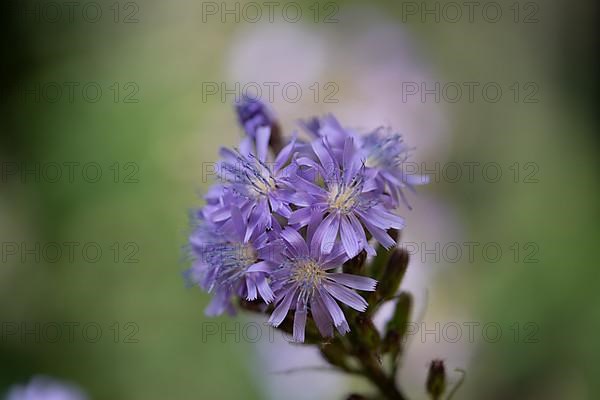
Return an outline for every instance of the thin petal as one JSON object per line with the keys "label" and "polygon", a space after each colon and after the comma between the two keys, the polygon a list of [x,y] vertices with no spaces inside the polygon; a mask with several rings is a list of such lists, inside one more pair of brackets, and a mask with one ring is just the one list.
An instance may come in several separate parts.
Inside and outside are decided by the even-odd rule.
{"label": "thin petal", "polygon": [[325,239],[325,235],[328,233],[329,229],[333,222],[334,218],[334,214],[330,214],[324,219],[323,219],[314,233],[310,245],[311,255],[315,258],[320,258],[318,257],[322,252],[323,244]]}
{"label": "thin petal", "polygon": [[380,205],[379,207],[374,207],[367,211],[366,215],[368,215],[369,221],[375,225],[383,229],[393,228],[400,229],[404,228],[404,220],[400,217],[383,209]]}
{"label": "thin petal", "polygon": [[293,333],[293,337],[294,341],[299,342],[304,342],[307,317],[306,305],[301,302],[303,301],[299,298],[298,300],[294,317]]}
{"label": "thin petal", "polygon": [[350,328],[347,322],[347,321],[344,320],[340,325],[336,326],[337,329],[340,334],[343,335],[349,332],[350,332]]}
{"label": "thin petal", "polygon": [[291,305],[295,292],[295,288],[291,288],[285,295],[283,299],[277,306],[271,315],[269,319],[268,323],[276,327],[280,325],[286,317]]}
{"label": "thin petal", "polygon": [[294,136],[289,144],[284,147],[279,153],[276,158],[274,168],[275,171],[279,171],[287,161],[288,161],[293,150],[296,142],[296,137]]}
{"label": "thin petal", "polygon": [[312,296],[310,305],[311,307],[311,314],[322,336],[327,337],[333,337],[333,327],[332,320],[323,303],[320,296],[316,295]]}
{"label": "thin petal", "polygon": [[247,272],[259,272],[268,273],[272,272],[272,267],[268,263],[264,261],[261,261],[254,264],[247,269]]}
{"label": "thin petal", "polygon": [[246,277],[247,294],[246,299],[251,301],[257,299],[257,289],[256,284],[253,279],[247,278]]}
{"label": "thin petal", "polygon": [[324,283],[324,288],[335,298],[345,304],[358,311],[362,312],[366,310],[368,304],[362,297],[352,290],[345,287],[339,284],[333,283]]}
{"label": "thin petal", "polygon": [[271,131],[270,127],[266,126],[261,126],[263,127],[258,128],[256,132],[256,148],[258,159],[261,161],[265,161],[267,157],[269,138],[270,140]]}
{"label": "thin petal", "polygon": [[241,213],[238,207],[231,207],[231,225],[236,235],[236,240],[240,241],[244,239],[246,232],[246,224],[245,224]]}
{"label": "thin petal", "polygon": [[334,215],[333,220],[331,224],[327,229],[324,235],[323,240],[321,244],[321,251],[325,254],[331,253],[336,242],[336,237],[337,239],[340,223],[340,215]]}
{"label": "thin petal", "polygon": [[360,239],[357,234],[352,227],[347,217],[342,215],[341,219],[340,230],[340,235],[343,246],[348,256],[351,258],[355,256],[359,253],[362,248],[359,244]]}
{"label": "thin petal", "polygon": [[347,184],[357,175],[360,165],[356,156],[355,155],[355,149],[354,142],[352,137],[347,137],[344,143],[343,157],[344,179],[345,183]]}
{"label": "thin petal", "polygon": [[361,224],[358,218],[353,214],[348,214],[348,218],[351,223],[353,229],[356,234],[358,235],[359,239],[359,243],[361,247],[365,247],[367,245],[367,241],[363,226]]}
{"label": "thin petal", "polygon": [[303,256],[308,255],[309,251],[308,252],[308,247],[301,235],[295,230],[289,227],[287,227],[280,233],[285,242],[289,244],[293,248],[295,256]]}
{"label": "thin petal", "polygon": [[336,282],[354,289],[366,291],[374,291],[377,284],[377,281],[369,277],[363,276],[344,273],[331,273],[327,276]]}
{"label": "thin petal", "polygon": [[246,136],[241,142],[239,146],[239,152],[243,155],[247,157],[249,156],[249,155],[252,151],[253,145],[253,141],[251,137],[250,136]]}
{"label": "thin petal", "polygon": [[320,162],[327,175],[337,167],[337,163],[335,163],[329,152],[325,146],[322,140],[315,140],[312,144],[313,150],[319,159]]}
{"label": "thin petal", "polygon": [[288,221],[289,224],[300,224],[300,226],[304,226],[308,224],[310,220],[310,218],[312,214],[311,207],[305,207],[292,212]]}
{"label": "thin petal", "polygon": [[261,297],[267,304],[272,302],[274,298],[274,294],[269,285],[265,276],[263,275],[262,275],[256,279],[256,285],[259,293]]}
{"label": "thin petal", "polygon": [[336,302],[331,296],[328,291],[323,288],[319,288],[318,292],[325,307],[325,308],[331,317],[333,321],[335,326],[338,326],[347,321],[346,320],[342,310]]}

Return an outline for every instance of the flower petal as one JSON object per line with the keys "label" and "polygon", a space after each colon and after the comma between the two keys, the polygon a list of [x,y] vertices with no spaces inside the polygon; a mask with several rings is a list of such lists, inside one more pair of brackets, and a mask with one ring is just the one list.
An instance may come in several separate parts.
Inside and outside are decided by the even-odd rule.
{"label": "flower petal", "polygon": [[362,248],[359,244],[360,238],[354,230],[346,216],[342,216],[340,219],[340,235],[342,243],[347,255],[351,258],[355,256],[359,253]]}
{"label": "flower petal", "polygon": [[256,300],[257,298],[257,289],[256,284],[252,278],[248,277],[246,279],[247,294],[246,299],[250,301]]}
{"label": "flower petal", "polygon": [[279,171],[283,166],[289,159],[291,154],[294,149],[296,141],[296,137],[294,136],[293,136],[289,144],[286,145],[279,153],[276,158],[274,166],[274,171]]}
{"label": "flower petal", "polygon": [[312,144],[313,150],[319,159],[320,163],[323,168],[326,175],[324,176],[328,177],[330,173],[338,168],[338,164],[334,160],[325,146],[322,140],[315,140]]}
{"label": "flower petal", "polygon": [[333,283],[328,282],[323,284],[324,288],[335,298],[343,303],[356,310],[362,312],[366,310],[368,303],[362,297],[352,290],[345,287],[339,284],[332,282]]}
{"label": "flower petal", "polygon": [[346,322],[346,320],[342,310],[336,302],[328,292],[328,291],[323,288],[319,288],[318,293],[320,296],[327,311],[331,317],[336,327]]}
{"label": "flower petal", "polygon": [[280,325],[286,317],[289,310],[296,291],[296,287],[293,287],[287,291],[283,299],[277,306],[269,318],[268,323],[276,327]]}
{"label": "flower petal", "polygon": [[336,326],[336,328],[341,335],[343,335],[349,332],[350,332],[350,328],[347,322],[347,321],[344,320],[340,325]]}
{"label": "flower petal", "polygon": [[322,244],[326,233],[332,223],[334,218],[333,214],[330,214],[322,220],[316,229],[312,238],[310,245],[310,250],[311,254],[314,258],[318,259],[321,252]]}
{"label": "flower petal", "polygon": [[300,226],[304,226],[308,224],[310,220],[312,213],[311,207],[305,207],[294,211],[293,211],[288,220],[289,225],[290,224],[300,224]]}
{"label": "flower petal", "polygon": [[237,207],[231,207],[231,214],[230,225],[233,229],[235,236],[234,236],[237,241],[242,241],[247,242],[247,238],[245,241],[246,229],[246,224],[245,224],[239,208]]}
{"label": "flower petal", "polygon": [[265,276],[261,274],[256,280],[256,285],[259,293],[261,297],[267,304],[272,302],[274,298],[274,294],[269,285]]}
{"label": "flower petal", "polygon": [[316,325],[320,332],[322,336],[327,337],[333,337],[333,327],[332,320],[323,303],[319,295],[314,295],[311,299],[310,305],[311,309],[311,314]]}
{"label": "flower petal", "polygon": [[264,162],[267,159],[268,145],[271,133],[271,128],[268,126],[262,126],[257,129],[256,134],[256,149],[257,155],[259,160]]}
{"label": "flower petal", "polygon": [[293,254],[296,256],[305,256],[309,254],[308,246],[302,237],[297,231],[290,227],[286,227],[281,233],[281,235],[284,240],[293,250]]}
{"label": "flower petal", "polygon": [[304,342],[307,317],[307,312],[306,305],[302,304],[302,300],[299,298],[298,300],[294,317],[293,332],[293,337],[294,341],[299,342]]}
{"label": "flower petal", "polygon": [[344,273],[331,273],[327,276],[336,282],[354,289],[366,291],[374,291],[377,284],[377,281],[369,277],[363,276]]}
{"label": "flower petal", "polygon": [[250,266],[247,270],[247,272],[259,272],[268,273],[272,272],[272,267],[268,263],[264,261],[260,261]]}

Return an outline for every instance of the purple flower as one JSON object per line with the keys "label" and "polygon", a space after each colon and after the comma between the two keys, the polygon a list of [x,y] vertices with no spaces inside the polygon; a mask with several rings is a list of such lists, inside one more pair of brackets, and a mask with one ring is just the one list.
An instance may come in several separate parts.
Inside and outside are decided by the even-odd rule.
{"label": "purple flower", "polygon": [[344,145],[347,138],[353,138],[358,144],[358,150],[367,170],[374,178],[386,204],[387,208],[396,208],[402,201],[410,210],[411,208],[402,189],[407,189],[414,193],[417,185],[427,184],[429,180],[426,176],[407,174],[403,168],[409,156],[409,151],[414,150],[405,144],[400,134],[394,133],[388,128],[379,128],[366,135],[360,135],[341,126],[337,119],[330,114],[320,118],[313,118],[307,121],[301,121],[301,125],[310,133],[318,138],[324,138],[328,143],[331,153],[338,161],[342,163]]}
{"label": "purple flower", "polygon": [[365,311],[368,304],[355,290],[374,291],[377,282],[373,279],[363,276],[334,272],[348,259],[345,253],[337,244],[328,255],[321,252],[321,244],[317,235],[311,235],[310,228],[307,235],[310,241],[310,249],[303,237],[295,230],[288,226],[280,233],[285,245],[281,266],[272,273],[272,283],[276,293],[276,307],[268,322],[274,326],[280,326],[290,310],[294,310],[293,339],[303,343],[307,318],[309,312],[323,337],[333,337],[333,326],[343,335],[350,330],[342,310],[336,300],[358,311]]}
{"label": "purple flower", "polygon": [[307,121],[300,121],[300,125],[311,134],[318,139],[324,138],[330,146],[332,152],[337,159],[341,161],[343,154],[344,144],[347,138],[356,136],[356,134],[344,128],[336,118],[332,114],[328,114],[320,118],[314,117]]}
{"label": "purple flower", "polygon": [[[289,177],[293,176],[295,165],[291,164],[286,166],[294,150],[295,143],[294,139],[282,149],[273,162],[268,161],[268,145],[270,134],[270,129],[264,127],[257,130],[256,140],[247,137],[242,143],[239,150],[221,149],[223,160],[220,164],[218,171],[221,178],[225,183],[214,191],[209,202],[209,219],[218,224],[228,220],[231,216],[230,205],[235,204],[249,221],[250,227],[246,235],[274,227],[275,220],[273,212],[288,218],[292,211],[289,204],[292,199],[297,200],[303,196],[294,193],[293,189],[289,188]],[[222,201],[225,197],[229,201]]]}
{"label": "purple flower", "polygon": [[240,125],[243,127],[247,135],[253,138],[255,138],[259,128],[264,127],[272,127],[274,124],[274,119],[272,113],[264,103],[258,99],[252,98],[244,94],[240,100],[241,101],[236,102],[235,107]]}
{"label": "purple flower", "polygon": [[89,398],[81,389],[69,383],[62,382],[43,376],[34,376],[27,385],[15,385],[10,388],[6,396],[6,400],[85,400]]}
{"label": "purple flower", "polygon": [[391,196],[390,208],[396,208],[401,200],[409,209],[411,208],[402,189],[407,189],[414,193],[415,191],[414,186],[428,183],[428,178],[425,176],[407,174],[402,167],[409,157],[409,151],[413,149],[406,146],[400,134],[391,134],[389,129],[380,128],[360,138],[360,144],[361,154],[365,162],[366,167],[375,171],[375,179],[380,190],[390,194]]}
{"label": "purple flower", "polygon": [[199,217],[198,225],[189,239],[192,253],[195,259],[192,267],[187,273],[188,278],[206,291],[214,293],[214,297],[206,310],[206,315],[218,315],[226,311],[233,313],[232,297],[239,296],[249,300],[255,300],[259,297],[268,304],[275,298],[268,281],[268,274],[277,265],[273,260],[277,254],[276,247],[276,241],[272,240],[275,232],[256,232],[248,234],[248,224],[237,207],[232,206],[229,220],[219,227]]}
{"label": "purple flower", "polygon": [[[351,137],[346,137],[340,162],[334,154],[326,138],[315,140],[311,146],[319,162],[301,156],[295,161],[302,167],[307,167],[316,173],[312,181],[298,176],[294,183],[296,190],[308,192],[313,199],[310,205],[295,203],[299,208],[291,214],[288,223],[301,226],[318,224],[314,234],[322,252],[326,254],[331,252],[338,236],[347,255],[354,258],[363,248],[371,255],[375,255],[375,250],[368,242],[365,229],[380,243],[387,248],[395,245],[395,241],[385,231],[391,228],[401,229],[404,225],[402,219],[388,211],[385,207],[375,181],[365,167]],[[323,188],[317,184],[323,178]]]}

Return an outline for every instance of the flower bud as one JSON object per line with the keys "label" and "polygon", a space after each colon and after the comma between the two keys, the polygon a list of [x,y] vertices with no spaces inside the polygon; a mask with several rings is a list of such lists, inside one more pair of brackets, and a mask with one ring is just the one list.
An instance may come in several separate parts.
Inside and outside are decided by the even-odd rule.
{"label": "flower bud", "polygon": [[440,399],[445,390],[446,385],[446,381],[445,368],[443,360],[436,359],[431,362],[426,383],[426,389],[432,400],[436,400]]}
{"label": "flower bud", "polygon": [[[385,249],[382,245],[378,245],[376,251],[376,255],[371,263],[370,268],[370,274],[374,279],[379,280],[381,279],[386,265],[394,248],[390,249]],[[397,242],[399,235],[399,231],[395,229],[390,229],[386,232]]]}
{"label": "flower bud", "polygon": [[354,334],[358,335],[361,339],[361,342],[365,344],[368,349],[372,351],[378,352],[380,347],[381,342],[381,338],[379,332],[370,318],[364,314],[357,314],[355,321],[355,330]]}
{"label": "flower bud", "polygon": [[386,334],[383,341],[382,347],[383,353],[391,353],[394,360],[399,355],[402,350],[402,346],[404,342],[412,307],[412,297],[408,292],[403,292],[398,296],[398,300],[392,317],[388,322],[386,326]]}
{"label": "flower bud", "polygon": [[391,255],[384,270],[377,288],[377,295],[378,299],[388,300],[392,298],[396,293],[404,276],[408,266],[409,259],[409,255],[407,251],[400,248],[396,248]]}
{"label": "flower bud", "polygon": [[335,340],[329,343],[323,344],[320,347],[320,351],[325,360],[331,364],[335,366],[344,370],[348,370],[349,368],[347,360],[347,355],[345,350],[342,344],[339,341]]}
{"label": "flower bud", "polygon": [[240,101],[236,102],[235,107],[238,117],[239,122],[248,136],[255,138],[257,130],[262,127],[270,127],[271,133],[269,144],[276,154],[283,148],[283,141],[280,127],[268,106],[258,99],[243,95]]}
{"label": "flower bud", "polygon": [[359,394],[351,394],[345,399],[348,400],[368,400],[368,398]]}

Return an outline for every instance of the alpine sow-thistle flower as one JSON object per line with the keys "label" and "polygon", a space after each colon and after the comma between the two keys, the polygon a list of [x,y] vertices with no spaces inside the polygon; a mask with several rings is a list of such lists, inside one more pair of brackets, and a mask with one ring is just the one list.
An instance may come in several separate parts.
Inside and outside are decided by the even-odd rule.
{"label": "alpine sow-thistle flower", "polygon": [[304,341],[304,334],[308,313],[310,312],[321,334],[326,337],[333,337],[333,325],[342,335],[350,330],[342,310],[334,299],[358,311],[365,311],[368,303],[352,289],[371,291],[375,289],[376,281],[368,277],[332,272],[339,268],[347,258],[343,250],[337,244],[327,256],[321,250],[321,244],[318,237],[309,235],[310,249],[302,236],[294,228],[287,227],[280,233],[286,245],[280,268],[273,272],[272,279],[277,295],[277,305],[269,320],[272,325],[277,326],[281,324],[290,309],[295,310],[294,316],[293,339],[300,342]]}
{"label": "alpine sow-thistle flower", "polygon": [[196,226],[189,240],[194,263],[187,274],[189,279],[214,296],[206,312],[212,315],[233,311],[235,299],[264,304],[261,309],[270,314],[269,323],[279,327],[288,317],[293,320],[293,339],[303,343],[308,320],[312,320],[322,337],[333,337],[335,328],[342,336],[352,328],[343,309],[347,307],[362,313],[370,304],[358,292],[373,292],[378,283],[374,278],[341,271],[344,264],[363,252],[376,256],[375,241],[387,249],[397,244],[388,231],[401,229],[404,225],[402,218],[394,213],[400,202],[407,204],[402,189],[413,190],[413,186],[425,181],[404,175],[401,168],[409,150],[398,135],[379,129],[365,136],[346,129],[331,115],[304,122],[303,126],[311,135],[308,141],[295,136],[284,146],[271,112],[260,101],[244,97],[236,106],[239,120],[246,134],[237,149],[221,149],[221,158],[217,167],[219,182],[209,189],[204,207],[196,213]]}
{"label": "alpine sow-thistle flower", "polygon": [[231,301],[232,297],[237,296],[250,300],[256,300],[259,295],[264,302],[269,303],[275,298],[268,282],[268,274],[275,266],[271,257],[275,253],[272,248],[272,243],[269,239],[269,233],[255,231],[249,235],[247,224],[238,208],[231,206],[231,218],[219,229],[208,221],[201,219],[190,237],[190,243],[192,251],[196,257],[194,264],[188,272],[188,277],[208,292],[214,292],[214,296],[206,311],[207,315],[218,315],[226,311],[233,312]]}
{"label": "alpine sow-thistle flower", "polygon": [[312,195],[314,201],[307,207],[297,204],[300,208],[292,214],[289,220],[291,224],[298,223],[301,227],[316,220],[320,221],[315,233],[316,238],[325,254],[332,250],[338,236],[348,257],[352,258],[364,249],[371,255],[375,255],[375,250],[368,242],[364,228],[379,242],[388,249],[396,243],[385,231],[390,228],[401,229],[404,225],[402,219],[384,208],[381,192],[377,188],[365,169],[351,137],[347,137],[344,141],[341,162],[337,160],[331,147],[326,139],[316,140],[312,143],[312,148],[319,162],[306,158],[296,161],[315,171],[323,177],[323,188],[316,183],[299,177],[297,188]]}

